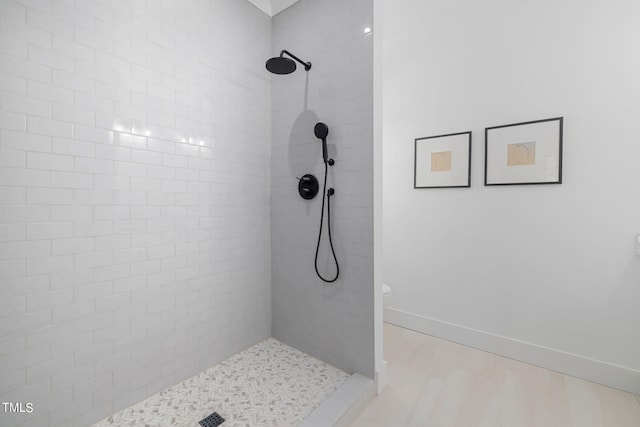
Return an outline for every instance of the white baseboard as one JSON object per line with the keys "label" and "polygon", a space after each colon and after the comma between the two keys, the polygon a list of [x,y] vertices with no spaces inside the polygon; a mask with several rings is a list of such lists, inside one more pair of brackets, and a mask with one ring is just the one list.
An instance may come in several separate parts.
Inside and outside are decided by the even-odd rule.
{"label": "white baseboard", "polygon": [[506,357],[618,389],[640,395],[640,371],[541,346],[442,321],[421,316],[385,306],[384,313],[384,321],[392,324],[500,355]]}

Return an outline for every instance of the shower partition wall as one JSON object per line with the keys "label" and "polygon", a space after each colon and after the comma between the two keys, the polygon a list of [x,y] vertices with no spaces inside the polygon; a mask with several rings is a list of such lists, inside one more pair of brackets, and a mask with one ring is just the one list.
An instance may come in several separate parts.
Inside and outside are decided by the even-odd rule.
{"label": "shower partition wall", "polygon": [[[308,72],[297,72],[284,76],[272,76],[272,235],[272,334],[275,338],[328,362],[348,372],[356,372],[374,378],[373,335],[374,322],[373,251],[373,139],[372,100],[373,94],[372,33],[365,34],[364,29],[372,26],[373,0],[302,0],[272,18],[272,57],[285,48],[314,64]],[[324,169],[322,148],[312,131],[317,122],[325,122],[331,130],[328,140],[328,156],[335,159],[335,165],[329,168],[328,185],[337,188],[331,202],[331,223],[336,254],[340,262],[340,279],[327,285],[314,274],[314,253],[316,248],[321,199],[304,200],[298,196],[296,178],[308,173],[321,177]],[[332,278],[335,266],[325,233],[319,252],[318,267]]]}
{"label": "shower partition wall", "polygon": [[244,0],[125,1],[11,1],[0,3],[0,401],[32,404],[32,413],[0,413],[0,426],[85,426],[158,392],[270,336],[270,81],[262,65],[270,53],[271,19]]}

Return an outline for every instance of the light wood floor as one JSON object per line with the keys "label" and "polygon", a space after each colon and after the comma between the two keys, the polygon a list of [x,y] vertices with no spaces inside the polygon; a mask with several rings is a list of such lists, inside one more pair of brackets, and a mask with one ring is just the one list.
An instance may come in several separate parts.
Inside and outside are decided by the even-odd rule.
{"label": "light wood floor", "polygon": [[640,398],[634,395],[464,346],[384,323],[384,354],[388,364],[388,384],[381,394],[372,400],[352,427],[398,427],[402,426],[435,427],[640,427]]}

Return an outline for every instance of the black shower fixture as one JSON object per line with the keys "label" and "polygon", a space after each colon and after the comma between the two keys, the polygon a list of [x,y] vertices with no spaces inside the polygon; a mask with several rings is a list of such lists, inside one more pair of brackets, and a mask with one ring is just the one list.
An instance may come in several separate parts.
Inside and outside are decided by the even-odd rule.
{"label": "black shower fixture", "polygon": [[319,184],[317,179],[314,175],[310,174],[306,174],[299,178],[298,189],[299,193],[301,197],[307,200],[313,199],[317,194],[319,190]]}
{"label": "black shower fixture", "polygon": [[[335,194],[335,189],[330,187],[327,191],[327,183],[328,167],[335,164],[333,159],[328,158],[327,144],[326,140],[329,132],[328,126],[325,123],[319,122],[314,127],[314,135],[322,141],[322,152],[324,167],[324,176],[322,194],[322,199],[320,221],[314,263],[317,276],[323,281],[327,283],[335,282],[338,278],[340,273],[339,265],[333,244],[331,229],[331,199]],[[333,278],[326,278],[320,272],[318,266],[318,261],[319,249],[321,241],[325,214],[325,200],[327,208],[327,227],[330,250],[336,266],[336,271]],[[315,176],[311,174],[306,174],[298,179],[298,192],[303,199],[310,200],[314,198],[319,191],[319,183]]]}
{"label": "black shower fixture", "polygon": [[[303,65],[308,72],[311,68],[311,63],[302,61],[301,59],[292,54],[286,50],[281,50],[280,56],[271,58],[266,61],[266,69],[272,73],[281,75],[293,73],[296,69],[296,61]],[[287,58],[282,55],[286,54],[294,59]]]}
{"label": "black shower fixture", "polygon": [[328,127],[325,123],[319,122],[314,126],[314,133],[317,138],[321,139],[322,143],[322,147],[323,159],[324,163],[330,166],[334,165],[334,159],[328,159],[327,145],[326,141],[329,131]]}
{"label": "black shower fixture", "polygon": [[[320,223],[314,262],[316,274],[323,281],[327,283],[335,282],[338,278],[340,273],[339,265],[333,244],[331,230],[331,198],[335,193],[335,189],[330,187],[327,191],[327,184],[328,166],[332,166],[335,164],[334,160],[328,158],[327,145],[326,139],[329,132],[328,126],[325,123],[319,122],[314,126],[314,133],[317,138],[321,139],[322,143],[322,151],[325,171],[324,172],[324,177]],[[318,256],[322,233],[324,218],[325,196],[327,207],[327,226],[330,249],[336,266],[336,272],[334,278],[327,278],[323,277],[318,268]]]}

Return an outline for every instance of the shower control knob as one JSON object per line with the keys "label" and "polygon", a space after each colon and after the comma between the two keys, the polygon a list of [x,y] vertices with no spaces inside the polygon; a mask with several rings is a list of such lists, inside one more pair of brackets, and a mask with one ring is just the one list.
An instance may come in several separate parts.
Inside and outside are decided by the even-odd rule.
{"label": "shower control knob", "polygon": [[327,196],[332,196],[336,193],[335,192],[334,188],[329,188],[327,194]]}
{"label": "shower control knob", "polygon": [[327,163],[328,163],[329,166],[333,166],[335,163],[334,159],[328,159]]}
{"label": "shower control knob", "polygon": [[314,175],[310,174],[304,174],[299,180],[298,185],[298,189],[300,196],[304,199],[309,200],[314,198],[317,194],[319,190],[319,185],[318,181]]}

